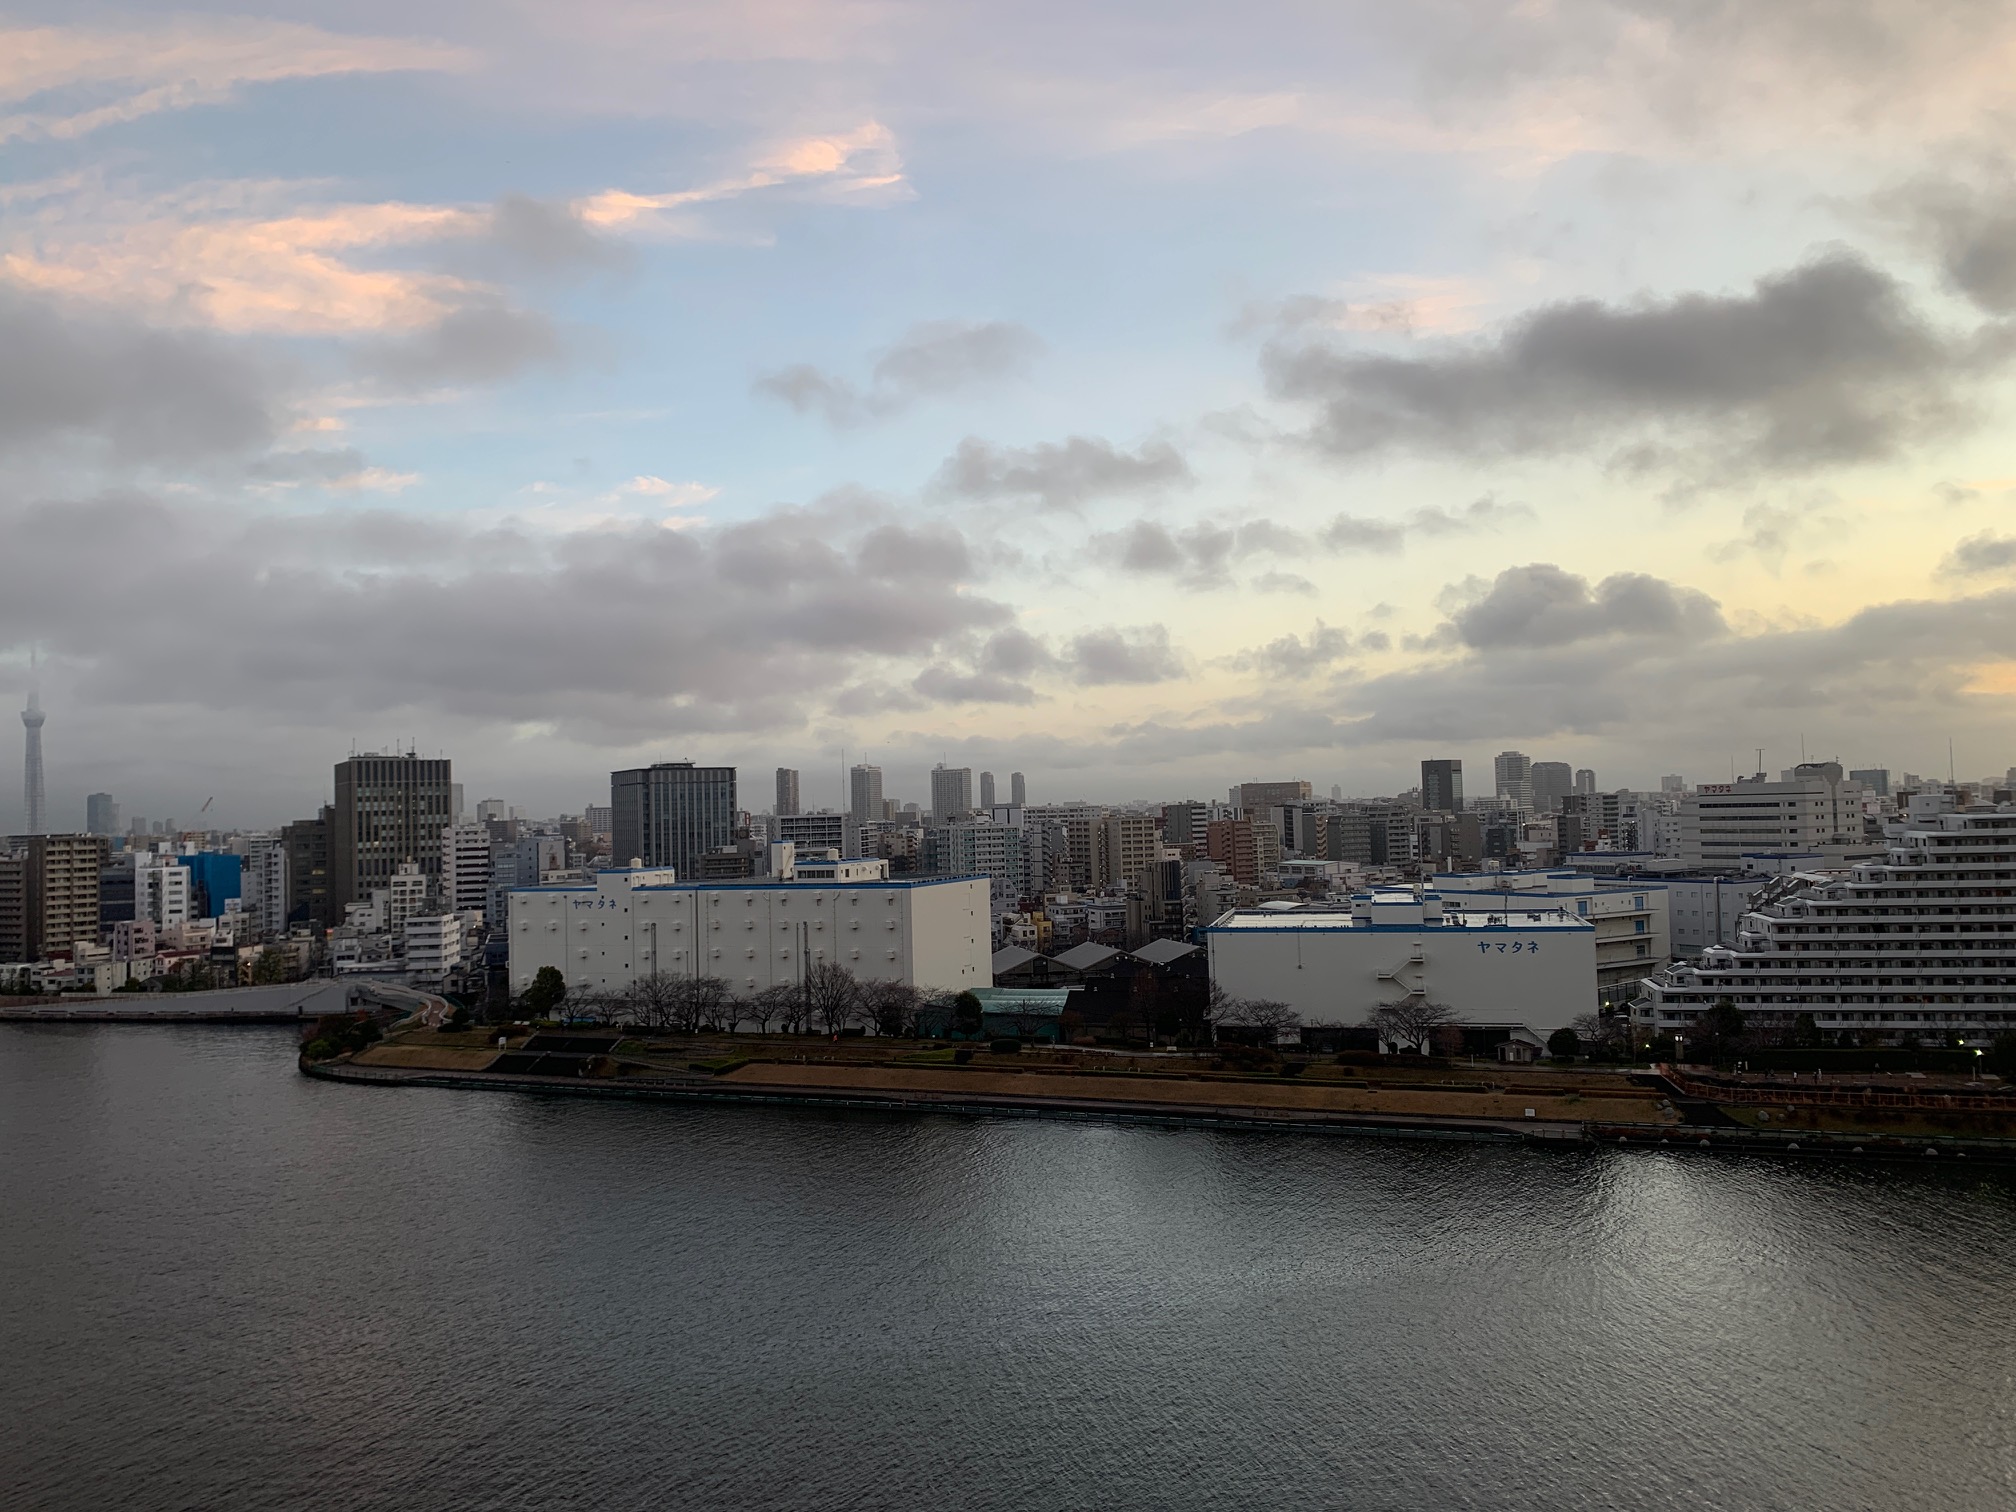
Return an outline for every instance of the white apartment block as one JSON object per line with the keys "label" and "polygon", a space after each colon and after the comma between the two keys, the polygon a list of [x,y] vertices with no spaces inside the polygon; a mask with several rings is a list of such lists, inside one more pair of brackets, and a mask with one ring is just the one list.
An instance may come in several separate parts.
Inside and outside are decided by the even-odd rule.
{"label": "white apartment block", "polygon": [[513,993],[524,991],[545,965],[558,969],[572,991],[618,994],[652,972],[723,979],[737,997],[802,981],[808,966],[837,963],[862,980],[899,981],[929,992],[992,986],[989,884],[984,876],[889,879],[884,862],[807,863],[790,875],[737,881],[678,882],[669,867],[599,871],[586,883],[514,889],[509,909],[509,977]]}
{"label": "white apartment block", "polygon": [[1311,1024],[1362,1024],[1382,1007],[1417,999],[1448,1008],[1454,1025],[1542,1048],[1550,1035],[1590,1010],[1596,994],[1595,928],[1590,921],[1556,907],[1481,911],[1447,908],[1435,891],[1379,889],[1353,896],[1348,905],[1284,904],[1229,911],[1205,929],[1212,982],[1239,997],[1285,1002]]}
{"label": "white apartment block", "polygon": [[135,857],[135,918],[149,921],[159,929],[179,927],[192,923],[194,906],[191,871],[170,854],[143,853]]}
{"label": "white apartment block", "polygon": [[287,851],[276,834],[259,832],[247,838],[242,875],[242,906],[247,918],[246,927],[254,938],[275,939],[285,937],[288,887]]}
{"label": "white apartment block", "polygon": [[1789,1030],[1806,1014],[1823,1034],[1896,1043],[1937,1042],[1955,1038],[1978,1044],[2016,1029],[2016,805],[1953,811],[1949,797],[1936,793],[1912,798],[1909,819],[1886,826],[1888,852],[1853,866],[1843,875],[1799,874],[1773,879],[1742,918],[1732,945],[1707,947],[1693,964],[1673,966],[1649,978],[1631,1010],[1640,1027],[1684,1037],[1702,1014],[1724,999],[1733,1003],[1755,1029]]}
{"label": "white apartment block", "polygon": [[861,855],[863,847],[860,824],[852,815],[829,811],[774,816],[767,829],[770,843],[789,842],[800,852],[832,850],[844,858],[855,858]]}
{"label": "white apartment block", "polygon": [[408,917],[403,928],[407,973],[416,984],[439,987],[461,965],[463,921],[456,913]]}
{"label": "white apartment block", "polygon": [[1588,921],[1594,929],[1596,969],[1594,991],[1600,1000],[1624,1002],[1647,976],[1667,963],[1672,953],[1668,893],[1657,881],[1602,881],[1573,870],[1535,870],[1531,871],[1435,875],[1430,884],[1447,908],[1491,916],[1509,907],[1527,910],[1554,908]]}
{"label": "white apartment block", "polygon": [[1771,781],[1760,775],[1726,784],[1702,784],[1680,804],[1677,854],[1687,864],[1740,867],[1746,854],[1765,852],[1813,852],[1825,849],[1838,856],[1866,848],[1861,785],[1845,778],[1838,763],[1811,763],[1797,768],[1783,780]]}
{"label": "white apartment block", "polygon": [[443,911],[450,913],[486,913],[491,906],[492,864],[492,837],[486,824],[473,823],[451,825],[443,829],[441,887]]}

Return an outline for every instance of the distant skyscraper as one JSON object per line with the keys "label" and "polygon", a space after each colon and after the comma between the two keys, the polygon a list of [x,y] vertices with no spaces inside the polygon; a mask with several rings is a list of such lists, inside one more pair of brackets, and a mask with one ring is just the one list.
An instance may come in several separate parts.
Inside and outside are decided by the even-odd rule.
{"label": "distant skyscraper", "polygon": [[107,836],[119,834],[120,817],[118,805],[109,793],[96,793],[86,796],[86,833]]}
{"label": "distant skyscraper", "polygon": [[25,731],[24,780],[24,835],[40,835],[46,833],[44,771],[41,733],[46,717],[40,707],[38,686],[31,676],[26,708],[21,715]]}
{"label": "distant skyscraper", "polygon": [[940,826],[968,818],[973,808],[973,774],[970,768],[951,769],[940,765],[931,772],[932,824]]}
{"label": "distant skyscraper", "polygon": [[995,775],[990,771],[982,771],[979,775],[979,792],[978,807],[984,812],[991,812],[996,802],[996,784]]}
{"label": "distant skyscraper", "polygon": [[673,866],[682,881],[701,877],[700,857],[733,844],[736,807],[736,769],[732,767],[697,767],[691,762],[674,762],[611,773],[612,865],[625,868],[635,857],[648,866]]}
{"label": "distant skyscraper", "polygon": [[[1857,769],[1849,772],[1850,779],[1861,782],[1866,789],[1880,797],[1891,797],[1890,773],[1888,769]],[[2012,769],[2010,775],[2005,780],[2010,786],[2016,786],[2016,769]]]}
{"label": "distant skyscraper", "polygon": [[1530,759],[1520,752],[1507,750],[1494,759],[1495,795],[1521,808],[1532,808],[1533,802]]}
{"label": "distant skyscraper", "polygon": [[1661,790],[1664,794],[1677,796],[1685,793],[1686,785],[1684,776],[1679,774],[1665,774],[1661,780]]}
{"label": "distant skyscraper", "polygon": [[1461,760],[1455,759],[1430,759],[1421,762],[1421,804],[1426,811],[1444,813],[1461,813],[1464,804]]}
{"label": "distant skyscraper", "polygon": [[1576,769],[1574,777],[1574,791],[1581,794],[1594,794],[1597,790],[1596,775],[1593,769]]}
{"label": "distant skyscraper", "polygon": [[1532,763],[1529,773],[1533,809],[1538,813],[1560,812],[1563,800],[1573,789],[1573,770],[1566,762],[1549,761]]}
{"label": "distant skyscraper", "polygon": [[1026,806],[1026,781],[1023,773],[1017,771],[1010,774],[1010,803],[1017,808]]}
{"label": "distant skyscraper", "polygon": [[860,764],[851,768],[849,814],[858,824],[884,820],[883,774],[879,766]]}
{"label": "distant skyscraper", "polygon": [[798,815],[802,810],[800,795],[800,773],[795,769],[779,767],[776,771],[776,780],[774,813],[779,816]]}

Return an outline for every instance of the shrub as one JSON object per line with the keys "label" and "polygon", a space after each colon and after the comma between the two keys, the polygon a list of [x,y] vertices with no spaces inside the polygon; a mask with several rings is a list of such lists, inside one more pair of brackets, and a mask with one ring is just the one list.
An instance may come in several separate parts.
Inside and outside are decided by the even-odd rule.
{"label": "shrub", "polygon": [[1022,1049],[1022,1043],[1019,1039],[1004,1038],[992,1041],[989,1048],[993,1054],[1019,1054]]}
{"label": "shrub", "polygon": [[962,1047],[953,1052],[952,1060],[956,1064],[964,1065],[971,1062],[973,1053],[971,1049]]}
{"label": "shrub", "polygon": [[337,1047],[328,1038],[319,1037],[308,1042],[301,1052],[304,1058],[311,1061],[319,1061],[333,1058],[338,1052]]}
{"label": "shrub", "polygon": [[1283,1063],[1277,1052],[1264,1047],[1227,1044],[1220,1046],[1218,1056],[1213,1062],[1214,1068],[1249,1073],[1264,1073],[1277,1072]]}
{"label": "shrub", "polygon": [[1580,1037],[1573,1028],[1563,1027],[1555,1031],[1547,1040],[1547,1049],[1550,1057],[1560,1060],[1573,1060],[1581,1050]]}

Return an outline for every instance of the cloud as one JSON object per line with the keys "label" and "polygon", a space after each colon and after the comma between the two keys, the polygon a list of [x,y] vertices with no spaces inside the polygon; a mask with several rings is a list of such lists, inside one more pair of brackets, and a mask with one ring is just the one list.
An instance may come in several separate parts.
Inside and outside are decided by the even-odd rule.
{"label": "cloud", "polygon": [[1185,459],[1166,442],[1147,442],[1132,453],[1097,437],[1073,436],[1060,443],[1044,443],[1022,448],[998,447],[974,437],[966,438],[939,469],[930,486],[938,495],[985,503],[1025,503],[1048,509],[1075,509],[1094,498],[1188,486],[1195,480]]}
{"label": "cloud", "polygon": [[1255,591],[1265,594],[1293,594],[1303,596],[1315,596],[1318,592],[1316,585],[1307,578],[1297,574],[1274,571],[1268,571],[1255,576],[1248,585]]}
{"label": "cloud", "polygon": [[1988,530],[1958,541],[1937,569],[1940,575],[1951,577],[1977,576],[2004,572],[2016,566],[2016,537],[2000,536]]}
{"label": "cloud", "polygon": [[1450,616],[1449,627],[1462,644],[1475,648],[1556,646],[1622,636],[1698,640],[1723,634],[1727,628],[1717,605],[1704,594],[1646,574],[1617,573],[1592,586],[1588,580],[1545,562],[1504,570],[1490,583],[1466,594],[1468,600]]}
{"label": "cloud", "polygon": [[[951,550],[936,532],[912,533],[899,519],[817,507],[779,510],[731,525],[668,531],[647,523],[537,535],[445,516],[418,517],[373,508],[298,512],[227,510],[122,492],[0,508],[0,648],[39,642],[81,701],[133,711],[167,706],[192,719],[355,728],[392,710],[423,710],[429,725],[500,731],[531,721],[565,728],[574,743],[618,746],[686,733],[801,729],[838,691],[897,666],[904,676],[1012,623],[1012,611],[941,576]],[[161,582],[230,584],[229,594],[160,594]]]}
{"label": "cloud", "polygon": [[1612,443],[1637,443],[1622,455],[1653,466],[1674,460],[1673,443],[1711,448],[1723,460],[1769,470],[1883,460],[1954,427],[1967,414],[1966,391],[1991,356],[1967,340],[1943,335],[1911,308],[1896,280],[1849,253],[1837,252],[1759,280],[1748,294],[1689,294],[1619,306],[1586,299],[1543,306],[1517,318],[1494,340],[1449,344],[1421,356],[1370,353],[1321,342],[1273,342],[1263,354],[1264,376],[1276,397],[1317,408],[1308,440],[1334,456],[1354,458],[1394,448],[1478,457],[1575,451]]}
{"label": "cloud", "polygon": [[532,367],[556,365],[565,354],[561,336],[551,320],[542,313],[512,308],[500,303],[482,303],[451,311],[429,328],[397,341],[378,343],[363,349],[358,359],[365,368],[399,385],[418,388],[445,383],[493,382],[511,378]]}
{"label": "cloud", "polygon": [[1044,347],[1035,334],[1015,323],[938,321],[917,324],[877,357],[868,384],[862,387],[809,365],[794,365],[758,379],[754,386],[755,393],[780,400],[800,413],[818,413],[835,426],[850,426],[896,415],[922,400],[986,386],[1005,378],[1023,375]]}
{"label": "cloud", "polygon": [[1064,658],[1072,670],[1075,681],[1084,686],[1155,683],[1179,678],[1185,674],[1181,657],[1171,646],[1166,628],[1160,624],[1134,627],[1107,627],[1078,635],[1067,644]]}
{"label": "cloud", "polygon": [[508,261],[536,273],[549,275],[622,266],[629,260],[626,248],[597,233],[571,204],[538,200],[518,192],[500,197],[492,211],[488,235],[489,243]]}
{"label": "cloud", "polygon": [[1305,638],[1291,633],[1260,646],[1243,650],[1226,659],[1226,665],[1233,670],[1277,678],[1301,677],[1324,670],[1354,653],[1352,638],[1342,628],[1326,625],[1319,619]]}
{"label": "cloud", "polygon": [[693,234],[692,212],[699,207],[776,191],[808,192],[839,203],[880,204],[909,196],[895,135],[881,122],[870,120],[849,131],[784,141],[760,158],[748,172],[691,188],[652,194],[612,188],[586,197],[574,207],[584,223],[596,228],[634,225],[646,231],[677,236]]}
{"label": "cloud", "polygon": [[958,703],[992,703],[1024,705],[1034,702],[1036,695],[1031,687],[1007,677],[981,672],[961,672],[943,665],[932,665],[919,674],[912,685],[917,693],[935,702]]}
{"label": "cloud", "polygon": [[398,472],[368,463],[360,449],[350,447],[273,452],[254,460],[246,469],[249,478],[278,490],[306,486],[336,490],[399,493],[419,481],[419,474]]}
{"label": "cloud", "polygon": [[435,42],[339,35],[308,25],[233,16],[213,19],[183,18],[166,24],[122,26],[116,30],[72,27],[0,28],[0,104],[20,104],[61,94],[62,101],[0,117],[0,142],[66,140],[163,111],[227,102],[249,85],[332,75],[463,68],[471,61],[471,53]]}
{"label": "cloud", "polygon": [[260,447],[276,434],[287,384],[284,374],[238,350],[198,333],[160,330],[120,315],[82,310],[0,284],[0,451],[63,443],[84,443],[127,461],[185,460]]}

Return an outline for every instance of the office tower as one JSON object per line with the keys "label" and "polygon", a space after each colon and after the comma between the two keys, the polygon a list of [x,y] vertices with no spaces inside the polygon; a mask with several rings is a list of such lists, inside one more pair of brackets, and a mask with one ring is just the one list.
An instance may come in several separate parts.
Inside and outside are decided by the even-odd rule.
{"label": "office tower", "polygon": [[1679,774],[1667,774],[1661,777],[1661,790],[1664,794],[1676,796],[1684,794],[1686,786],[1684,776]]}
{"label": "office tower", "polygon": [[[40,961],[59,951],[69,951],[81,941],[95,945],[99,940],[100,878],[110,854],[107,837],[81,834],[33,834],[12,837],[5,849],[18,859],[19,920],[8,924],[9,933],[19,933],[20,952],[13,960]],[[12,915],[16,907],[10,899],[5,911]]]}
{"label": "office tower", "polygon": [[[1849,772],[1849,779],[1859,782],[1869,791],[1880,797],[1888,798],[1892,793],[1889,769],[1857,769]],[[2012,769],[2010,777],[2005,779],[2011,787],[2016,787],[2016,769]]]}
{"label": "office tower", "polygon": [[1233,803],[1249,813],[1263,808],[1308,801],[1312,795],[1311,783],[1301,780],[1244,783],[1230,790],[1230,798]]}
{"label": "office tower", "polygon": [[464,786],[460,783],[451,783],[451,804],[449,820],[450,825],[458,825],[463,822],[464,808]]}
{"label": "office tower", "polygon": [[611,776],[612,865],[625,868],[635,859],[648,866],[674,867],[679,878],[696,880],[701,876],[700,857],[734,843],[737,773],[734,767],[699,767],[689,762],[654,763],[651,767],[614,772]]}
{"label": "office tower", "polygon": [[437,881],[441,870],[441,832],[449,822],[453,783],[450,760],[420,757],[412,753],[365,753],[335,764],[333,818],[330,840],[330,904],[336,918],[348,903],[368,900],[373,890],[385,888],[402,861],[412,860],[430,883]]}
{"label": "office tower", "polygon": [[1019,808],[1026,806],[1027,796],[1025,775],[1017,771],[1010,774],[1010,801],[1013,806]]}
{"label": "office tower", "polygon": [[799,772],[795,769],[778,767],[775,776],[776,781],[774,812],[777,816],[795,815],[802,812]]}
{"label": "office tower", "polygon": [[111,837],[119,832],[119,808],[110,793],[96,793],[86,796],[86,832]]}
{"label": "office tower", "polygon": [[931,809],[933,825],[941,826],[968,818],[973,808],[973,772],[966,768],[953,769],[939,765],[931,772]]}
{"label": "office tower", "polygon": [[296,820],[281,828],[280,843],[285,853],[286,886],[285,919],[289,925],[304,924],[319,928],[329,928],[340,919],[340,911],[331,907],[331,836],[334,826],[333,808],[325,806],[315,818]]}
{"label": "office tower", "polygon": [[24,834],[39,835],[45,832],[45,796],[42,747],[42,730],[46,717],[40,707],[38,686],[31,678],[26,707],[20,715],[25,731],[24,776]]}
{"label": "office tower", "polygon": [[849,814],[857,823],[878,822],[886,818],[882,772],[878,765],[858,764],[850,769],[850,793]]}
{"label": "office tower", "polygon": [[127,833],[130,837],[143,838],[150,834],[149,821],[143,816],[136,815],[129,821]]}
{"label": "office tower", "polygon": [[995,775],[990,771],[982,771],[979,775],[979,790],[978,807],[983,812],[990,813],[996,804],[996,786]]}
{"label": "office tower", "polygon": [[1531,778],[1531,762],[1524,754],[1516,751],[1504,751],[1494,759],[1495,795],[1517,807],[1528,808],[1534,807]]}
{"label": "office tower", "polygon": [[1464,807],[1462,761],[1455,759],[1430,759],[1421,761],[1421,806],[1430,812],[1459,813]]}
{"label": "office tower", "polygon": [[1594,794],[1597,790],[1596,775],[1592,769],[1576,769],[1574,777],[1574,791],[1579,794]]}
{"label": "office tower", "polygon": [[477,802],[475,819],[482,824],[507,822],[508,812],[506,801],[499,798],[487,798]]}
{"label": "office tower", "polygon": [[1573,770],[1567,763],[1550,761],[1532,763],[1529,769],[1529,778],[1533,809],[1537,813],[1551,813],[1560,811],[1563,799],[1573,790]]}

